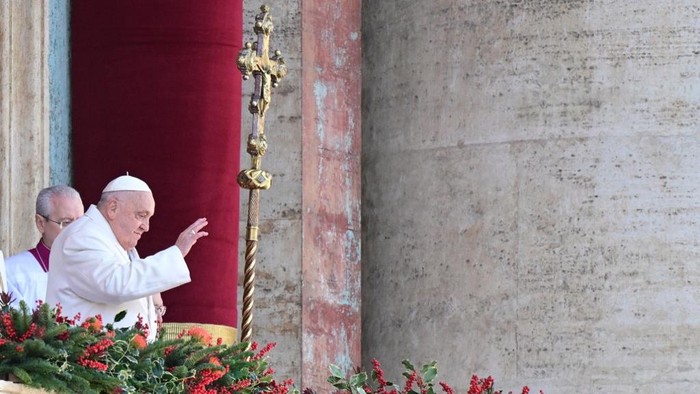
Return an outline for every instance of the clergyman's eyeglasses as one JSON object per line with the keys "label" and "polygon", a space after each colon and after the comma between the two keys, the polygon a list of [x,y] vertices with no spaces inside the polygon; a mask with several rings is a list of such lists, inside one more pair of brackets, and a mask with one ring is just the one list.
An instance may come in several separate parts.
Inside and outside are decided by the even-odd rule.
{"label": "clergyman's eyeglasses", "polygon": [[46,220],[57,224],[59,227],[59,229],[64,229],[62,228],[66,227],[71,224],[74,220],[75,219],[60,221],[56,221],[49,218],[48,216],[40,215],[42,217]]}

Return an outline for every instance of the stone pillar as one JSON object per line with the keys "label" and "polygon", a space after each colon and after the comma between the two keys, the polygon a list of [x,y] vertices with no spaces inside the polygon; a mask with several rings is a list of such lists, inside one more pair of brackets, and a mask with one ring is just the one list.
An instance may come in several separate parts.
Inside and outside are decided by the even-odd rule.
{"label": "stone pillar", "polygon": [[47,185],[49,180],[49,106],[47,57],[48,39],[48,0],[11,1],[3,0],[0,4],[0,103],[0,249],[8,256],[34,245],[38,238],[33,220],[35,199],[39,190]]}
{"label": "stone pillar", "polygon": [[327,389],[328,364],[334,363],[349,372],[360,363],[361,318],[360,313],[360,241],[361,237],[360,216],[361,178],[360,174],[361,132],[360,94],[361,90],[361,58],[360,21],[361,0],[315,0],[302,2],[302,124],[303,130],[302,185],[302,381],[306,387]]}

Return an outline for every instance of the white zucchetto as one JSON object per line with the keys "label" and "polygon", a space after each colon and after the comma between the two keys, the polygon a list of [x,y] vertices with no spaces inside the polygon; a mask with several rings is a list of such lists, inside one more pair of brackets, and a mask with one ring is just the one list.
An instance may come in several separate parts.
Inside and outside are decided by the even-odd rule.
{"label": "white zucchetto", "polygon": [[114,179],[103,189],[102,193],[120,191],[131,191],[152,192],[148,185],[145,182],[138,178],[131,176],[127,174]]}

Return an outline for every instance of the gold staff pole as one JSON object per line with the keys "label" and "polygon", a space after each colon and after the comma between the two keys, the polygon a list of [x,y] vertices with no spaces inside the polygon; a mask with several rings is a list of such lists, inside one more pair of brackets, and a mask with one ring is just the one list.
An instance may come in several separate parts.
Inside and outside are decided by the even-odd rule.
{"label": "gold staff pole", "polygon": [[241,342],[251,343],[252,331],[253,303],[256,257],[258,237],[259,195],[261,189],[269,189],[271,185],[271,174],[261,169],[261,160],[267,148],[267,144],[265,136],[265,115],[271,101],[271,88],[278,86],[278,81],[286,75],[287,69],[280,52],[276,50],[272,57],[269,56],[269,42],[273,27],[272,19],[269,15],[270,7],[264,4],[260,9],[261,13],[255,16],[254,31],[258,37],[255,43],[246,42],[245,47],[240,51],[237,61],[237,66],[246,81],[252,73],[255,83],[254,88],[248,108],[253,116],[251,133],[248,137],[246,150],[251,156],[251,168],[240,172],[237,179],[240,186],[249,190],[249,197],[246,239],[243,302],[241,330]]}

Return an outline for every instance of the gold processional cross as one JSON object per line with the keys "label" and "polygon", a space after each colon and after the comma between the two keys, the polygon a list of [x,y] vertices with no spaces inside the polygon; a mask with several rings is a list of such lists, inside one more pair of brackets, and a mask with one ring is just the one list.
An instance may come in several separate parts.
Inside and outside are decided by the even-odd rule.
{"label": "gold processional cross", "polygon": [[249,190],[249,198],[246,237],[243,302],[241,330],[241,342],[251,343],[252,332],[253,302],[256,256],[258,237],[259,197],[261,188],[265,190],[270,189],[272,177],[270,173],[261,169],[261,160],[267,148],[267,142],[265,136],[265,115],[270,106],[271,96],[271,88],[277,86],[279,81],[287,74],[287,68],[279,50],[271,58],[269,54],[269,43],[273,28],[273,23],[269,13],[271,7],[264,5],[260,7],[261,13],[255,16],[254,31],[258,37],[256,42],[246,42],[245,47],[240,51],[237,61],[237,66],[246,81],[252,73],[255,83],[254,88],[248,108],[253,116],[251,133],[248,137],[246,150],[251,156],[251,168],[240,172],[237,179],[240,186]]}

